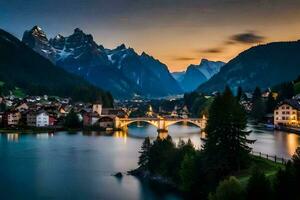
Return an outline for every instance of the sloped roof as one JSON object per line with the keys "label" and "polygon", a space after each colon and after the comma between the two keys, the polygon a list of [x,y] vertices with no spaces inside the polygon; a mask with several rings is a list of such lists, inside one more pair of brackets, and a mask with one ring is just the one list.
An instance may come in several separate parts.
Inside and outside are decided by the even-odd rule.
{"label": "sloped roof", "polygon": [[277,108],[282,105],[287,104],[298,110],[300,110],[300,104],[298,100],[294,99],[289,99],[285,100],[279,103],[276,108]]}

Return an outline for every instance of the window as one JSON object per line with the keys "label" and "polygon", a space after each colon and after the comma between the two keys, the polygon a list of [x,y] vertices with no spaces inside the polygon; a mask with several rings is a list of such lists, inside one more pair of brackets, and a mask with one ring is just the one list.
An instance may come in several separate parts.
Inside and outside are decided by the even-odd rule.
{"label": "window", "polygon": [[285,111],[283,111],[282,114],[285,114]]}
{"label": "window", "polygon": [[290,114],[289,110],[288,112],[287,110],[286,114]]}
{"label": "window", "polygon": [[278,112],[276,110],[276,115],[278,115]]}
{"label": "window", "polygon": [[285,117],[282,117],[282,120],[285,120]]}
{"label": "window", "polygon": [[286,105],[286,109],[289,109],[291,107],[287,106]]}

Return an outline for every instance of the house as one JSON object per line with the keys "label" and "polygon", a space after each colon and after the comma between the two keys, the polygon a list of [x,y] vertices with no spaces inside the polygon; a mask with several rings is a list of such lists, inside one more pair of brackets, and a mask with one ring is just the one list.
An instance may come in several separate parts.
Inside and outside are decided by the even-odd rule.
{"label": "house", "polygon": [[49,114],[49,126],[53,126],[56,125],[58,120],[57,119],[55,115],[51,114]]}
{"label": "house", "polygon": [[21,113],[19,111],[15,110],[10,110],[12,111],[8,111],[4,113],[3,120],[5,126],[14,126],[18,125],[21,118]]}
{"label": "house", "polygon": [[21,111],[25,111],[29,109],[29,106],[26,104],[28,103],[22,102],[20,103],[15,106],[15,110],[17,110],[21,112]]}
{"label": "house", "polygon": [[28,126],[37,127],[45,127],[49,126],[49,115],[46,111],[42,110],[34,112],[29,112],[27,115],[27,124]]}
{"label": "house", "polygon": [[58,109],[59,112],[61,116],[67,116],[67,114],[71,111],[72,107],[71,105],[61,105]]}
{"label": "house", "polygon": [[106,116],[101,117],[98,121],[99,122],[99,126],[103,128],[113,128],[114,126],[114,119],[115,121],[114,117]]}
{"label": "house", "polygon": [[100,118],[100,115],[96,112],[86,112],[88,113],[84,113],[83,116],[83,125],[86,126],[92,126],[96,124]]}
{"label": "house", "polygon": [[298,100],[294,99],[291,99],[283,101],[282,102],[278,104],[274,111],[274,125],[277,126],[299,126],[300,124],[300,104]]}
{"label": "house", "polygon": [[102,111],[101,115],[104,116],[116,116],[120,118],[124,118],[128,117],[127,113],[122,109],[108,108],[102,108]]}

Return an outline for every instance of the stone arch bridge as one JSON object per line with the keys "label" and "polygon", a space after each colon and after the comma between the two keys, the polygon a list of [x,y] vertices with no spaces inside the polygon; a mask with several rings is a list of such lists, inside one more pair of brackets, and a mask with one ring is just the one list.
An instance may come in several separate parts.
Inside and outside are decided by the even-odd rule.
{"label": "stone arch bridge", "polygon": [[137,118],[119,118],[115,119],[115,128],[120,129],[127,129],[129,125],[135,122],[145,122],[150,124],[156,127],[158,131],[168,131],[168,127],[174,124],[181,122],[188,122],[193,124],[197,126],[203,130],[206,126],[207,120],[204,116],[201,118],[149,118],[145,117]]}

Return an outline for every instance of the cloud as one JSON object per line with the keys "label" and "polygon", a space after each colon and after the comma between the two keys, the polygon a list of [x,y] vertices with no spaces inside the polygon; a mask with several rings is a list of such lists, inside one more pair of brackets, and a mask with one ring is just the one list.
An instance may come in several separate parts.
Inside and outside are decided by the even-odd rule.
{"label": "cloud", "polygon": [[191,57],[178,56],[174,56],[176,57],[173,57],[173,60],[180,61],[189,61],[194,60],[197,58]]}
{"label": "cloud", "polygon": [[231,36],[230,37],[229,41],[225,42],[228,44],[238,43],[247,44],[261,43],[262,42],[265,40],[265,37],[257,34],[253,31],[248,31],[248,32],[236,34]]}
{"label": "cloud", "polygon": [[209,48],[207,49],[203,49],[199,51],[202,53],[204,53],[215,54],[223,52],[223,48]]}

